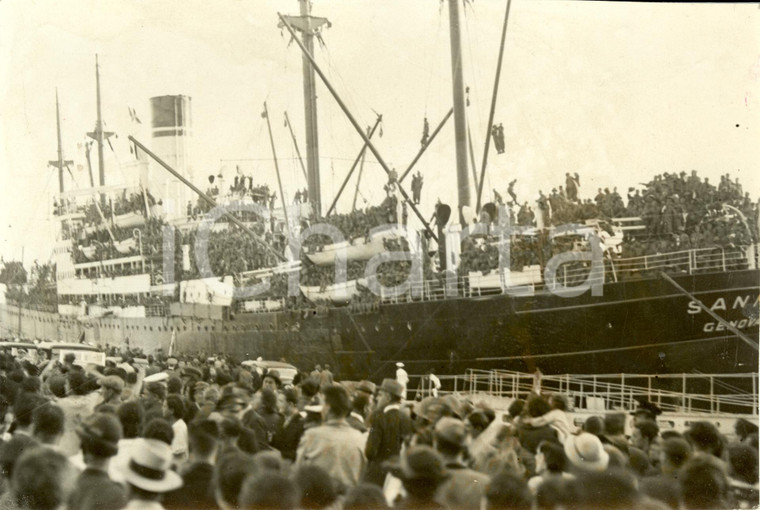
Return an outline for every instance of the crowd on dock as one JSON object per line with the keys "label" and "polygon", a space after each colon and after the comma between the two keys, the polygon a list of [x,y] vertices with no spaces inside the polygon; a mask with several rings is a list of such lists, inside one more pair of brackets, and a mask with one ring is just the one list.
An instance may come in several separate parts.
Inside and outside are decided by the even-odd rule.
{"label": "crowd on dock", "polygon": [[434,395],[407,402],[408,377],[401,362],[395,380],[339,382],[328,366],[292,376],[235,363],[226,357],[194,358],[138,357],[138,351],[107,358],[106,367],[81,366],[73,355],[36,365],[21,350],[0,352],[0,407],[4,415],[0,453],[0,509],[158,509],[162,508],[327,509],[587,509],[591,508],[660,509],[751,508],[758,504],[758,426],[740,418],[730,439],[708,421],[694,421],[686,431],[660,430],[657,407],[645,401],[632,416],[615,412],[576,423],[568,413],[562,394],[542,395],[539,387],[501,413],[460,396],[439,394],[440,384],[433,385]]}

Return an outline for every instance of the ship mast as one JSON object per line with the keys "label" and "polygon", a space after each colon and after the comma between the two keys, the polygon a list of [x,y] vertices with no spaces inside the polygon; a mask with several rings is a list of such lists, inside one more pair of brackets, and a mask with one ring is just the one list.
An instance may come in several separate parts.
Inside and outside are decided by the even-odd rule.
{"label": "ship mast", "polygon": [[56,109],[57,131],[57,160],[53,161],[49,161],[49,165],[58,168],[59,186],[59,193],[64,193],[64,188],[63,171],[64,167],[73,164],[73,161],[69,160],[64,160],[62,144],[61,126],[60,117],[60,112],[58,95],[58,91],[56,88]]}
{"label": "ship mast", "polygon": [[471,204],[468,170],[467,135],[462,62],[459,5],[459,0],[449,0],[449,15],[453,96],[457,177],[458,202],[460,214],[463,207]]}
{"label": "ship mast", "polygon": [[[302,60],[304,87],[304,100],[306,135],[306,153],[308,196],[313,205],[317,217],[321,217],[321,197],[319,159],[318,126],[316,89],[316,79],[315,72],[308,58],[304,55]],[[302,42],[308,54],[313,56],[314,50],[313,37],[319,33],[324,25],[330,26],[327,18],[311,17],[311,0],[299,0],[300,8],[300,16],[286,16],[289,23],[301,33]]]}
{"label": "ship mast", "polygon": [[[87,136],[91,138],[97,142],[98,150],[99,187],[105,186],[104,150],[103,143],[114,133],[110,132],[104,132],[101,110],[101,96],[98,57],[96,53],[96,90],[97,112],[97,117],[95,131],[87,133]],[[101,203],[105,205],[105,194],[101,192]]]}

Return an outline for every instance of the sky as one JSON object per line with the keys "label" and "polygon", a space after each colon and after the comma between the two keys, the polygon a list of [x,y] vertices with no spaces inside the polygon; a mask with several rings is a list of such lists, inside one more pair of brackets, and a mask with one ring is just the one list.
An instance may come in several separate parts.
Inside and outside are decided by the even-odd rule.
{"label": "sky", "polygon": [[[51,204],[57,189],[56,170],[47,163],[56,158],[55,89],[61,102],[63,148],[66,158],[74,160],[73,178],[66,176],[66,189],[87,187],[89,180],[82,145],[96,118],[94,60],[99,55],[105,127],[118,135],[106,157],[107,185],[126,177],[131,156],[126,136],[131,135],[150,146],[150,96],[180,94],[192,96],[192,164],[198,183],[221,171],[231,178],[237,167],[276,190],[276,174],[265,121],[260,114],[267,101],[286,197],[306,186],[283,116],[288,111],[301,151],[305,149],[300,49],[278,25],[277,13],[298,14],[297,0],[152,0],[7,0],[0,2],[0,257],[43,262],[50,259],[56,230]],[[494,121],[504,125],[506,152],[496,156],[492,144],[484,189],[506,194],[507,183],[516,177],[518,198],[525,201],[564,183],[565,171],[580,173],[582,198],[593,198],[598,187],[616,187],[622,193],[662,172],[697,171],[714,183],[728,171],[757,199],[760,189],[760,15],[758,5],[513,0]],[[382,136],[373,138],[385,161],[402,172],[419,150],[424,117],[433,129],[452,105],[447,3],[434,0],[314,0],[313,13],[331,21],[315,51],[317,61],[361,125],[372,125],[376,112],[383,115]],[[470,89],[467,113],[478,168],[481,163],[505,5],[503,0],[468,0],[461,11],[465,83]],[[325,87],[318,83],[322,192],[326,210],[363,143]],[[456,204],[456,173],[452,119],[416,165],[425,177],[421,209],[428,218],[437,199]],[[382,199],[385,176],[377,162],[368,157],[360,186],[358,205],[377,205]],[[338,212],[350,211],[356,180],[354,176],[338,204]],[[132,123],[127,108],[134,108],[143,124]]]}

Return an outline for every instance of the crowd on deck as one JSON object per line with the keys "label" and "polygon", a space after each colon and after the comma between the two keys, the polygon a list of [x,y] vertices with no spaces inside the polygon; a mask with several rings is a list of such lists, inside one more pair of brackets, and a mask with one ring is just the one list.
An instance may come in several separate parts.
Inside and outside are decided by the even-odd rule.
{"label": "crowd on deck", "polygon": [[[547,196],[540,190],[535,212],[527,200],[520,205],[515,190],[516,179],[510,182],[506,194],[509,200],[505,204],[501,194],[494,190],[494,202],[507,207],[512,224],[529,227],[538,225],[551,226],[601,219],[611,223],[613,218],[631,218],[623,226],[639,228],[626,231],[624,241],[608,255],[613,260],[683,251],[692,249],[736,251],[758,240],[758,205],[729,174],[722,175],[717,186],[693,172],[659,174],[638,189],[630,187],[625,200],[616,189],[598,189],[594,199],[580,197],[581,181],[579,174],[566,173],[565,184],[552,189]],[[72,251],[75,263],[112,259],[142,253],[149,258],[159,256],[162,250],[164,219],[148,217],[137,238],[132,228],[122,229],[112,224],[109,231],[101,229],[81,234]],[[211,231],[208,247],[210,269],[216,276],[233,275],[237,283],[243,283],[241,273],[274,266],[277,262],[275,255],[244,232],[230,228],[222,232]],[[539,229],[530,234],[514,236],[511,240],[510,268],[519,271],[528,266],[543,265],[555,254],[570,250],[589,249],[559,238],[552,240]],[[343,214],[334,214],[322,220],[336,227],[347,240],[366,239],[373,227],[394,222],[397,215],[396,197],[389,193],[381,205]],[[468,238],[461,245],[461,274],[478,271],[488,274],[499,266],[498,248],[492,241]],[[200,277],[195,258],[195,230],[175,237],[175,268],[181,280]],[[153,205],[156,201],[149,193],[123,193],[103,212],[107,217],[132,212],[144,212],[146,202]],[[281,233],[275,232],[252,212],[235,212],[239,219],[248,222],[261,238],[277,253],[284,253],[287,238]],[[334,281],[334,268],[315,267],[302,256],[302,284],[324,289]],[[271,198],[267,186],[254,186],[251,178],[238,175],[229,187],[231,193],[250,194],[266,203]],[[410,263],[398,262],[383,265],[383,285],[394,285],[407,279]],[[142,267],[104,265],[98,271],[103,278],[136,274],[142,271]],[[307,250],[318,251],[333,242],[328,236],[312,235],[303,243]],[[102,221],[94,201],[86,207],[85,225],[99,225]],[[349,260],[348,280],[360,279],[364,273],[364,264]],[[118,251],[111,241],[111,232],[118,242],[135,238],[135,245],[126,253]],[[182,248],[183,244],[190,247],[190,268],[186,269]],[[188,205],[188,214],[196,215],[206,211]],[[296,194],[296,202],[307,199],[305,190]],[[94,255],[85,256],[84,246],[94,247]],[[219,192],[210,176],[212,194]],[[426,271],[426,280],[435,278],[431,271]],[[310,225],[305,222],[300,226],[304,229]]]}
{"label": "crowd on deck", "polygon": [[662,430],[658,424],[659,408],[644,401],[631,417],[619,411],[587,418],[582,424],[572,419],[562,394],[541,394],[540,383],[523,399],[514,399],[503,416],[484,404],[440,391],[440,379],[429,374],[433,395],[407,402],[408,375],[399,362],[396,377],[377,385],[369,381],[340,382],[329,366],[286,378],[274,370],[262,371],[221,356],[207,358],[150,356],[134,351],[108,358],[104,367],[81,366],[74,355],[35,365],[23,350],[0,352],[0,412],[4,414],[0,443],[0,509],[73,509],[388,509],[646,509],[651,510],[749,508],[758,505],[758,425],[739,418],[729,438],[708,421],[693,421],[686,431]]}
{"label": "crowd on deck", "polygon": [[[579,195],[579,176],[566,173],[566,185],[554,188],[548,196],[541,191],[537,200],[538,213],[544,226],[556,226],[568,224],[583,224],[586,220],[599,219],[610,221],[615,218],[638,218],[623,226],[642,228],[627,232],[618,250],[610,254],[614,259],[635,257],[696,249],[738,249],[758,241],[758,204],[752,200],[748,192],[743,193],[737,178],[733,182],[728,174],[721,176],[721,183],[716,188],[706,177],[703,181],[694,170],[691,175],[668,173],[655,176],[653,180],[644,184],[644,190],[629,188],[626,204],[616,189],[599,189],[594,199],[581,199]],[[511,265],[513,270],[547,261],[554,254],[574,248],[572,243],[561,247],[562,241],[547,242],[538,232],[528,236],[516,236],[511,245]],[[498,249],[493,245],[467,238],[462,245],[462,260],[465,271],[481,271],[487,273],[498,267]],[[527,202],[519,205],[512,180],[507,194],[513,199],[505,204],[500,194],[494,189],[495,203],[506,206],[512,225],[534,227],[538,225],[535,213]]]}

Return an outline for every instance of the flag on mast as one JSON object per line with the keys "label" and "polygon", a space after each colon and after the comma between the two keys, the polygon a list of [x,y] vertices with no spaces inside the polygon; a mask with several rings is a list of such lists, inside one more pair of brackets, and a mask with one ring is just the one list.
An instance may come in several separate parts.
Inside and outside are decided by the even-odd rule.
{"label": "flag on mast", "polygon": [[168,351],[168,355],[170,358],[173,354],[173,352],[175,347],[176,339],[176,329],[173,329],[172,333],[169,347]]}

